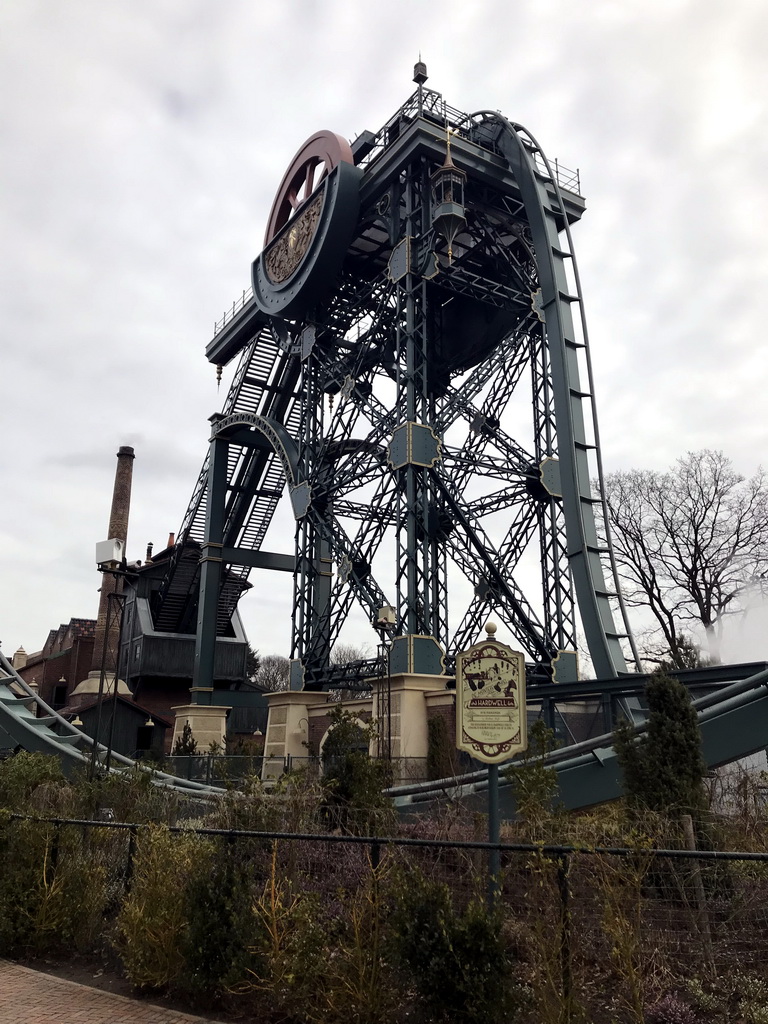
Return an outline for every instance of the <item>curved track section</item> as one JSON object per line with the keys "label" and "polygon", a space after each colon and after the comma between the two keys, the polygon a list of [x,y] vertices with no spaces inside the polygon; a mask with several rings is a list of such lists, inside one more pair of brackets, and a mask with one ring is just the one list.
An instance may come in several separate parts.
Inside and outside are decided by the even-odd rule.
{"label": "curved track section", "polygon": [[[609,537],[601,544],[596,530],[588,453],[594,451],[602,500],[602,466],[587,328],[579,277],[566,208],[556,174],[536,139],[528,130],[493,111],[480,111],[472,117],[498,127],[497,143],[519,185],[531,230],[539,274],[540,301],[550,354],[557,424],[562,495],[568,542],[568,555],[585,635],[597,676],[622,675],[627,669],[621,641],[628,640],[636,666],[640,664],[623,604]],[[612,601],[616,601],[623,628],[615,627]],[[580,383],[580,353],[583,353],[586,389]],[[610,590],[605,583],[602,556],[613,582]]]}
{"label": "curved track section", "polygon": [[[19,675],[5,656],[0,651],[0,744],[53,755],[60,759],[65,775],[90,763],[94,744],[92,738],[76,728],[43,701]],[[110,760],[122,768],[139,768],[150,772],[153,783],[184,795],[201,797],[222,795],[223,790],[156,771],[113,751]],[[101,744],[97,744],[99,756],[106,754],[106,748]]]}
{"label": "curved track section", "polygon": [[[768,732],[768,671],[763,671],[693,702],[701,731],[703,755],[709,768],[716,768],[765,749]],[[587,742],[560,749],[547,757],[545,763],[556,769],[561,803],[569,810],[581,809],[616,799],[622,795],[621,775],[610,733]],[[487,809],[487,772],[483,770],[459,777],[391,789],[389,793],[401,813],[418,813],[441,801],[459,799],[480,812]],[[500,788],[500,807],[502,818],[509,820],[515,816],[515,805],[510,786],[502,781]],[[645,730],[642,726],[637,731],[640,735]]]}

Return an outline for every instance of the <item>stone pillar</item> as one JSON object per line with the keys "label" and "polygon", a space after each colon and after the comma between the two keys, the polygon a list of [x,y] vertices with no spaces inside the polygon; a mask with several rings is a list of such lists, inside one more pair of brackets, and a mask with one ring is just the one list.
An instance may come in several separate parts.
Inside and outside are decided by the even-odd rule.
{"label": "stone pillar", "polygon": [[[373,716],[377,722],[384,712],[387,704],[382,692],[389,685],[391,758],[394,772],[394,784],[420,780],[426,778],[426,761],[428,750],[427,708],[429,695],[445,692],[448,678],[444,676],[412,674],[396,674],[387,679],[375,680],[373,684]],[[371,750],[372,757],[376,755],[375,740]]]}
{"label": "stone pillar", "polygon": [[175,722],[171,748],[172,752],[176,741],[181,738],[185,724],[189,723],[194,738],[197,743],[198,754],[207,754],[212,744],[216,744],[224,751],[226,743],[226,725],[228,706],[190,704],[171,708],[175,713]]}
{"label": "stone pillar", "polygon": [[277,778],[284,772],[286,758],[294,756],[302,758],[309,756],[307,745],[310,707],[327,704],[328,696],[323,692],[287,690],[264,694],[269,706],[265,743],[262,776],[263,781]]}

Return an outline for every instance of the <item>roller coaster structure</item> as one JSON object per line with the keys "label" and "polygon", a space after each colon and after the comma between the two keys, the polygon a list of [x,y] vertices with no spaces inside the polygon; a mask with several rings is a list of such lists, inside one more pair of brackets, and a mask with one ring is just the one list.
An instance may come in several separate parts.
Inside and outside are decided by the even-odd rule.
{"label": "roller coaster structure", "polygon": [[[704,758],[710,769],[765,749],[765,738],[768,733],[768,664],[724,667],[699,673],[700,677],[687,680],[689,685],[715,689],[694,701],[702,737]],[[83,768],[90,762],[93,741],[43,702],[22,679],[0,651],[0,749],[8,743],[59,757],[66,771]],[[556,769],[560,799],[568,809],[579,809],[615,799],[621,795],[621,777],[609,733],[580,744],[570,744],[548,756],[547,763]],[[486,809],[487,770],[452,778],[399,787],[389,793],[401,813],[420,813],[439,801],[460,800],[482,812]],[[150,771],[154,783],[196,799],[211,799],[223,791],[152,770],[139,763],[138,767]],[[642,678],[585,683],[578,696],[604,699],[611,690],[615,696],[639,693]],[[516,811],[509,784],[501,785],[501,817],[511,819]],[[136,765],[120,755],[112,754],[114,772]],[[574,700],[573,694],[565,694],[564,700]]]}
{"label": "roller coaster structure", "polygon": [[[206,355],[217,366],[240,357],[223,410],[212,418],[211,444],[175,545],[141,577],[144,597],[134,628],[156,637],[196,637],[193,692],[212,688],[224,642],[245,646],[236,608],[253,568],[292,572],[294,580],[292,687],[314,689],[347,683],[329,658],[354,600],[391,639],[391,670],[442,675],[451,656],[474,638],[491,608],[526,653],[531,694],[550,718],[558,701],[596,700],[609,728],[612,703],[638,697],[643,680],[626,670],[635,653],[615,581],[609,543],[598,540],[594,512],[602,500],[600,454],[587,332],[570,228],[584,210],[577,176],[547,160],[533,135],[496,112],[462,113],[450,107],[417,76],[418,89],[377,133],[365,132],[351,144],[329,132],[318,132],[301,148],[281,183],[269,220],[264,250],[252,266],[253,287],[217,325]],[[697,701],[708,764],[721,764],[762,748],[768,722],[768,672],[763,665],[709,670],[697,684],[715,691]],[[70,767],[90,758],[91,740],[41,702],[0,653],[0,733],[13,745],[54,753]],[[553,755],[567,806],[582,806],[619,796],[619,779],[608,734]],[[483,772],[466,778],[403,788],[393,795],[401,806],[422,806],[448,791],[471,800],[485,785]],[[296,523],[296,545],[291,554],[265,551],[264,539],[286,487]],[[576,658],[577,614],[599,680],[578,681]],[[540,568],[540,588],[524,589],[518,571],[531,550]],[[460,575],[471,598],[462,615],[448,615]],[[161,784],[186,787],[182,781],[156,775]]]}
{"label": "roller coaster structure", "polygon": [[[577,612],[596,673],[603,678],[626,672],[632,649],[608,542],[598,540],[593,507],[601,502],[599,445],[586,324],[569,227],[584,211],[577,176],[548,161],[532,134],[493,111],[467,115],[451,108],[417,76],[418,90],[377,133],[365,132],[351,144],[329,132],[319,132],[302,146],[282,181],[269,220],[264,250],[252,266],[253,288],[220,324],[206,354],[218,366],[241,354],[223,413],[213,417],[211,445],[153,613],[156,629],[189,633],[197,620],[196,689],[203,693],[213,677],[213,636],[225,631],[252,567],[293,570],[292,688],[320,689],[335,684],[330,655],[354,601],[389,631],[391,671],[442,674],[449,658],[475,637],[490,609],[501,618],[527,657],[531,681],[577,679]],[[286,484],[297,525],[294,555],[265,553],[263,540]],[[524,587],[519,569],[533,550],[541,583]],[[472,595],[463,613],[449,618],[448,603],[462,592]],[[192,541],[203,550],[198,570],[182,557]],[[518,430],[522,407],[526,438]]]}

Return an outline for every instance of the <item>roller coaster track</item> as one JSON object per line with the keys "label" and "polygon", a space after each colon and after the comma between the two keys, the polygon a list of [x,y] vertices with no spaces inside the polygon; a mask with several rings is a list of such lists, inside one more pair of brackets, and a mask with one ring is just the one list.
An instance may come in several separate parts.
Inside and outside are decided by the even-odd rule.
{"label": "roller coaster track", "polygon": [[[0,651],[0,746],[19,747],[27,751],[57,756],[66,775],[91,763],[94,740],[73,725],[41,699],[16,671],[6,657]],[[113,771],[129,768],[139,768],[150,772],[154,785],[188,796],[203,798],[221,795],[223,790],[157,771],[112,751],[109,760],[116,766]],[[106,747],[100,743],[96,745],[99,759],[106,755]]]}
{"label": "roller coaster track", "polygon": [[[701,733],[704,757],[708,767],[715,768],[763,750],[768,736],[768,669],[763,669],[694,701]],[[0,652],[0,746],[10,745],[58,756],[66,773],[90,764],[93,740],[42,701]],[[556,770],[560,799],[567,810],[580,809],[616,799],[621,795],[621,777],[610,733],[556,750],[544,762]],[[487,800],[487,772],[482,770],[456,777],[398,787],[388,791],[400,813],[422,813],[445,800],[460,801],[482,812]],[[222,790],[151,770],[153,783],[188,796],[203,798],[221,794]],[[502,782],[500,796],[501,817],[508,819],[515,815],[514,801],[509,785]],[[111,758],[118,770],[146,766],[113,752]],[[99,754],[103,757],[106,749],[99,743]],[[35,706],[42,714],[36,717]],[[638,735],[645,730],[640,725]]]}
{"label": "roller coaster track", "polygon": [[[768,668],[739,680],[693,702],[701,733],[703,753],[707,766],[711,769],[733,762],[765,749],[768,736]],[[562,748],[545,757],[544,763],[556,770],[560,801],[567,810],[576,810],[617,799],[622,795],[621,776],[610,733]],[[399,811],[408,814],[425,812],[440,802],[460,800],[471,808],[482,811],[487,809],[487,771],[483,770],[457,777],[394,788],[388,791]],[[502,819],[509,820],[515,815],[514,799],[509,783],[502,781],[500,788],[500,810]],[[636,731],[638,736],[643,734],[646,726],[640,725]]]}

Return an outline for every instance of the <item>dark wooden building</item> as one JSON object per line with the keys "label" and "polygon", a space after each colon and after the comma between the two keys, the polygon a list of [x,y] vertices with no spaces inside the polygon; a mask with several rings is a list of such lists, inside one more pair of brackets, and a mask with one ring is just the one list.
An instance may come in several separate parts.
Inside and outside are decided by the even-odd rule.
{"label": "dark wooden building", "polygon": [[111,746],[113,750],[128,757],[143,758],[163,755],[173,729],[173,721],[164,716],[150,712],[147,708],[119,694],[116,700],[110,697],[101,701],[101,710],[97,698],[78,707],[74,713],[70,713],[66,716],[85,733],[108,746],[111,735]]}

